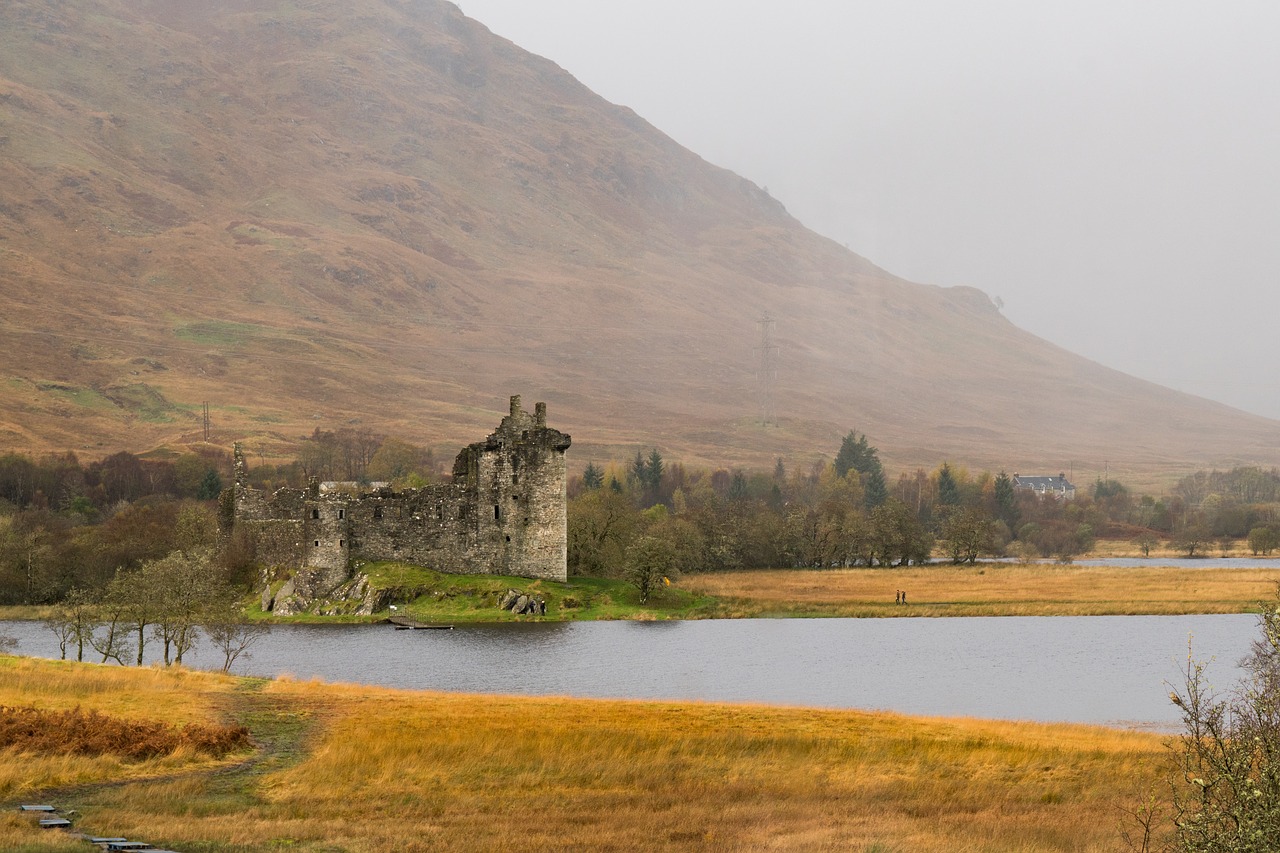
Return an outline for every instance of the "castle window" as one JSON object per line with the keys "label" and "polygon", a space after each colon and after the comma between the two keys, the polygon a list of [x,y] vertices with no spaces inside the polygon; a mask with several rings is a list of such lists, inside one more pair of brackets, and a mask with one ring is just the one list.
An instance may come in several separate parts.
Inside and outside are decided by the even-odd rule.
{"label": "castle window", "polygon": [[518,485],[518,479],[519,475],[517,473],[513,473],[512,476],[512,484],[514,485]]}
{"label": "castle window", "polygon": [[505,538],[505,540],[508,544],[511,540],[509,535],[508,534]]}
{"label": "castle window", "polygon": [[320,546],[320,542],[319,540],[315,540],[314,543],[314,547],[318,547],[317,548]]}
{"label": "castle window", "polygon": [[339,509],[338,512],[338,517],[340,520],[345,518],[345,510],[343,509]]}
{"label": "castle window", "polygon": [[495,520],[500,520],[500,506],[496,504],[494,506],[494,516]]}
{"label": "castle window", "polygon": [[376,520],[382,518],[383,508],[380,506],[375,506],[373,512],[373,516]]}
{"label": "castle window", "polygon": [[345,540],[340,539],[339,542],[339,547],[343,549],[346,545],[346,544]]}
{"label": "castle window", "polygon": [[311,511],[311,519],[320,519],[320,513],[318,508],[313,508]]}

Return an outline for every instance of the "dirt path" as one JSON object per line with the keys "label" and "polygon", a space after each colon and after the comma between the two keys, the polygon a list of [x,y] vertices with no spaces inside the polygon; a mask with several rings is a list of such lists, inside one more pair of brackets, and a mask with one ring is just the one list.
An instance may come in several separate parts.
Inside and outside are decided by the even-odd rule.
{"label": "dirt path", "polygon": [[253,753],[237,762],[155,776],[48,789],[30,793],[25,800],[55,803],[61,814],[76,819],[70,834],[84,837],[114,835],[109,815],[116,803],[131,799],[136,804],[139,796],[145,797],[147,788],[160,788],[177,781],[200,784],[205,799],[222,804],[221,808],[248,808],[256,803],[258,783],[265,776],[295,765],[306,757],[310,743],[333,716],[333,709],[321,701],[265,693],[266,679],[244,679],[237,690],[218,697],[217,710],[223,724],[247,727],[256,746]]}

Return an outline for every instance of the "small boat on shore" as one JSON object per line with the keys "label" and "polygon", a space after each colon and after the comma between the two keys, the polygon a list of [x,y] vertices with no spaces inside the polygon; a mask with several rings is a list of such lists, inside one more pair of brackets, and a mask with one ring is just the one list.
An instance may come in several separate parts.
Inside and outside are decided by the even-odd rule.
{"label": "small boat on shore", "polygon": [[451,630],[455,627],[451,624],[422,623],[404,616],[395,615],[390,617],[385,622],[393,625],[396,630]]}

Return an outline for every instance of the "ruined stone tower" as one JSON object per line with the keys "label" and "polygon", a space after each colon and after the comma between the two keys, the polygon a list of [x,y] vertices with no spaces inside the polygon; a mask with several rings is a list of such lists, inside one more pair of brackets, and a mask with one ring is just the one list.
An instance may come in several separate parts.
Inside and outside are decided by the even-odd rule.
{"label": "ruined stone tower", "polygon": [[522,409],[519,395],[511,397],[509,413],[486,440],[467,446],[455,460],[452,482],[399,492],[387,488],[361,489],[355,484],[311,483],[306,490],[281,489],[269,498],[248,487],[243,457],[238,444],[235,449],[234,522],[254,535],[259,559],[266,564],[307,569],[308,585],[317,590],[346,581],[352,560],[401,560],[452,573],[517,575],[563,581],[567,579],[566,452],[571,437],[546,425],[546,404],[538,402],[532,415]]}

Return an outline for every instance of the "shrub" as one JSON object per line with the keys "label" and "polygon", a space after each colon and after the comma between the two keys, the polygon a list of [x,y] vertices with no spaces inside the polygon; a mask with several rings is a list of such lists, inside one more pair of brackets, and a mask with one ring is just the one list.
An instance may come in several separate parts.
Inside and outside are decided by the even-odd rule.
{"label": "shrub", "polygon": [[1228,694],[1215,694],[1207,681],[1204,666],[1188,655],[1184,688],[1169,695],[1182,714],[1183,734],[1171,744],[1172,767],[1168,779],[1168,793],[1164,803],[1153,798],[1135,813],[1142,835],[1129,837],[1130,846],[1143,851],[1169,849],[1192,853],[1270,853],[1280,844],[1280,589],[1275,600],[1265,605],[1260,619],[1261,636],[1254,641],[1251,654],[1241,664],[1247,674]]}
{"label": "shrub", "polygon": [[183,747],[198,754],[218,757],[252,746],[247,728],[192,723],[180,728],[159,721],[122,719],[94,711],[85,712],[79,708],[68,711],[58,711],[0,706],[0,747],[22,752],[89,755],[115,754],[128,759],[139,760],[172,754]]}

